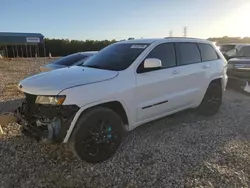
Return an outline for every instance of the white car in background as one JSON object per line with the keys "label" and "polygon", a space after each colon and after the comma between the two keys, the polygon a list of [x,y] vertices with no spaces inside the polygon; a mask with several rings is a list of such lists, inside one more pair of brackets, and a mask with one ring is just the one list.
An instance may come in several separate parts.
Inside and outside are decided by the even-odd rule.
{"label": "white car in background", "polygon": [[83,160],[94,163],[106,160],[116,152],[121,143],[124,133],[132,130],[138,126],[159,118],[190,108],[196,108],[200,114],[208,116],[214,115],[220,108],[223,94],[227,84],[227,62],[219,50],[210,42],[206,40],[189,38],[176,38],[172,37],[161,39],[139,39],[123,41],[112,44],[105,48],[89,59],[81,66],[74,66],[32,76],[21,81],[17,87],[26,95],[26,100],[18,111],[22,120],[23,132],[31,134],[37,138],[47,139],[68,144],[73,151]]}

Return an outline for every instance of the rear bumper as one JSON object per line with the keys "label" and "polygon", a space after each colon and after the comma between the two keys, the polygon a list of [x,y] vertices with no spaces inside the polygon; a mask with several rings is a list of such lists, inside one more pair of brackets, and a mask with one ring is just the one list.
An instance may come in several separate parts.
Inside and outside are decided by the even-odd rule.
{"label": "rear bumper", "polygon": [[79,107],[75,105],[63,105],[59,106],[51,105],[41,105],[33,103],[28,99],[26,99],[16,112],[16,114],[20,124],[22,125],[22,133],[27,136],[35,138],[38,140],[47,140],[55,142],[62,142],[67,133],[67,131],[76,113],[79,109]]}
{"label": "rear bumper", "polygon": [[228,77],[226,73],[223,77],[222,84],[222,91],[224,92],[226,89],[228,82]]}

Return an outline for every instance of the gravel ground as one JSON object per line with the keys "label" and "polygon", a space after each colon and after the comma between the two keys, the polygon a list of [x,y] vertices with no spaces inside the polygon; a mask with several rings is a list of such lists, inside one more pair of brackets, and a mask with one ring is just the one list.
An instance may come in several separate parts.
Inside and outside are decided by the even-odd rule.
{"label": "gravel ground", "polygon": [[[209,118],[204,118],[196,115],[191,111],[186,111],[139,127],[128,134],[118,152],[109,161],[94,165],[88,164],[79,160],[63,145],[50,145],[43,143],[38,143],[19,134],[19,125],[15,124],[10,124],[2,127],[5,133],[0,139],[0,187],[80,187],[127,187],[129,188],[138,187],[223,187],[227,188],[234,187],[250,187],[250,129],[249,125],[250,103],[250,97],[231,91],[227,91],[225,95],[221,111],[213,117]],[[16,102],[6,102],[7,100],[22,98],[21,94],[16,94],[13,86],[9,96],[6,87],[9,83],[14,84],[21,78],[38,71],[38,64],[33,65],[32,62],[25,64],[15,62],[19,65],[16,73],[11,66],[3,69],[11,69],[11,71],[3,74],[2,68],[0,69],[1,83],[3,77],[7,84],[2,84],[4,88],[1,97],[2,111],[6,111],[6,107],[11,108]]]}

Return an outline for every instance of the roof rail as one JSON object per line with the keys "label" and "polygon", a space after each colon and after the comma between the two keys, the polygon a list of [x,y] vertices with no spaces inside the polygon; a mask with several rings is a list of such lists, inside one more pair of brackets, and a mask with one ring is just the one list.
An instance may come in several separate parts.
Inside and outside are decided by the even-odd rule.
{"label": "roof rail", "polygon": [[175,38],[188,39],[199,39],[201,38],[189,37],[166,37],[163,39]]}

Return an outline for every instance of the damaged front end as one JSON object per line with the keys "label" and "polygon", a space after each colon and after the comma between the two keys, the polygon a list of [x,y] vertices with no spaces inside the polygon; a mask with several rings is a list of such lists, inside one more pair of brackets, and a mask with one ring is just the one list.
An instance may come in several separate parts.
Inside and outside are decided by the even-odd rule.
{"label": "damaged front end", "polygon": [[15,115],[18,119],[18,123],[22,125],[22,132],[24,135],[33,137],[39,140],[45,140],[49,141],[62,142],[67,133],[67,131],[76,113],[79,109],[79,107],[75,105],[63,105],[41,104],[37,104],[36,101],[37,96],[25,93],[26,98],[20,107],[15,111]]}

